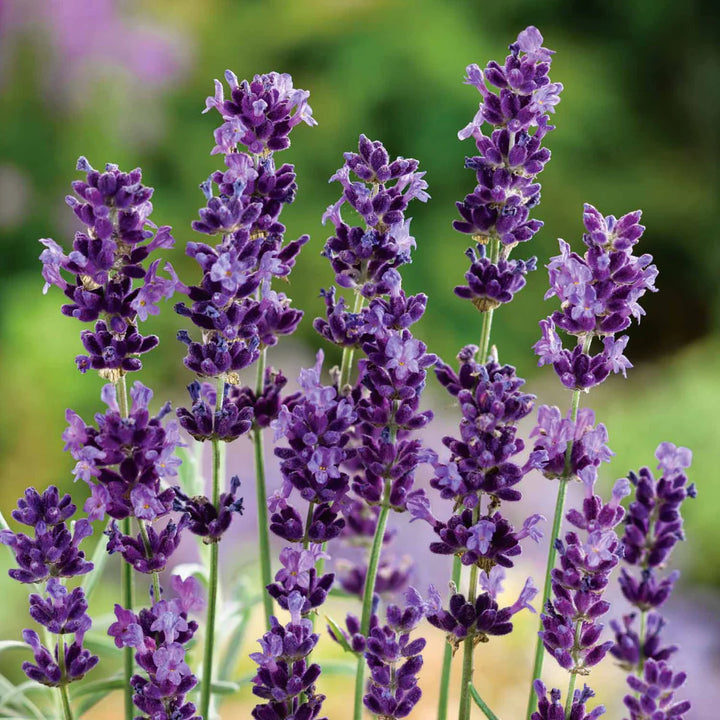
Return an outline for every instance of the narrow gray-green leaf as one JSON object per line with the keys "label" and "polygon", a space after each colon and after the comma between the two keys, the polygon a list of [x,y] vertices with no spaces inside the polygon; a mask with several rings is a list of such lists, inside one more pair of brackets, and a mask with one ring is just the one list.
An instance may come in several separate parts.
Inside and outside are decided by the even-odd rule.
{"label": "narrow gray-green leaf", "polygon": [[107,543],[104,536],[99,538],[90,561],[92,562],[94,567],[92,571],[85,576],[82,585],[86,598],[89,600],[102,577],[103,572],[109,556],[107,549]]}
{"label": "narrow gray-green leaf", "polygon": [[237,624],[229,638],[226,645],[227,649],[223,656],[218,668],[218,675],[221,680],[228,680],[233,673],[239,657],[251,612],[251,608],[247,607],[238,613]]}
{"label": "narrow gray-green leaf", "polygon": [[7,650],[18,649],[24,649],[30,651],[30,647],[25,642],[12,640],[8,640],[4,641],[0,641],[0,653]]}
{"label": "narrow gray-green leaf", "polygon": [[324,615],[333,632],[334,637],[340,646],[347,652],[354,654],[356,654],[355,652],[348,642],[340,626],[329,615]]}
{"label": "narrow gray-green leaf", "polygon": [[235,682],[219,680],[211,682],[211,691],[213,694],[224,695],[234,694],[240,689],[240,685]]}
{"label": "narrow gray-green leaf", "polygon": [[81,683],[74,689],[73,696],[75,698],[84,696],[90,694],[102,694],[106,695],[115,690],[124,688],[125,679],[122,675],[118,674],[105,678],[85,683]]}

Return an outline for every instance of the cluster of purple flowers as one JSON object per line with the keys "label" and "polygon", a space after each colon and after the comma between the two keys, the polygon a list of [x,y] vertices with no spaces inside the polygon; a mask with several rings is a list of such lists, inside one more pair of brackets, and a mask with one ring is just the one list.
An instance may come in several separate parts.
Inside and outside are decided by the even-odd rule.
{"label": "cluster of purple flowers", "polygon": [[[180,302],[176,307],[177,312],[189,318],[202,331],[202,342],[194,342],[186,331],[181,331],[177,337],[189,347],[184,363],[192,371],[205,377],[225,377],[253,363],[258,357],[258,348],[276,344],[278,336],[293,333],[303,314],[291,307],[289,298],[270,289],[272,278],[288,276],[307,235],[286,244],[283,235],[286,229],[278,219],[283,206],[292,202],[297,188],[293,166],[285,164],[276,169],[272,152],[289,146],[288,132],[300,121],[315,125],[307,101],[308,92],[293,88],[290,76],[271,73],[240,83],[230,70],[225,77],[231,88],[231,99],[224,100],[222,83],[216,80],[216,95],[207,99],[207,109],[215,108],[225,120],[215,134],[217,144],[213,152],[224,153],[226,170],[213,173],[200,187],[208,200],[193,228],[203,234],[221,236],[217,246],[196,242],[187,243],[186,253],[198,262],[203,274],[200,283],[187,289],[190,306]],[[249,152],[238,151],[238,142],[247,146]]]}
{"label": "cluster of purple flowers", "polygon": [[560,689],[553,689],[548,693],[545,684],[540,680],[535,680],[534,688],[538,698],[538,704],[537,711],[532,714],[531,720],[595,720],[605,713],[605,707],[601,705],[588,712],[585,706],[588,700],[596,694],[586,685],[580,690],[574,690],[573,701],[567,715],[561,700],[562,695]]}
{"label": "cluster of purple flowers", "polygon": [[517,434],[517,423],[532,412],[534,397],[522,391],[523,381],[511,366],[500,366],[494,358],[484,364],[476,362],[477,346],[468,346],[458,354],[460,366],[457,372],[444,362],[437,366],[436,375],[448,392],[457,399],[461,409],[460,438],[446,437],[442,440],[452,453],[448,462],[435,462],[435,472],[430,484],[445,499],[453,501],[453,513],[447,521],[438,520],[431,512],[429,500],[423,491],[414,492],[409,502],[413,518],[429,522],[439,539],[430,545],[431,552],[459,557],[464,565],[475,565],[482,570],[491,589],[475,598],[468,599],[458,591],[450,598],[449,611],[441,610],[437,593],[433,592],[431,622],[449,633],[449,640],[455,644],[469,636],[484,638],[492,634],[504,634],[511,631],[510,617],[529,602],[537,590],[530,584],[526,585],[522,603],[512,610],[499,611],[495,599],[502,576],[499,569],[513,567],[513,560],[521,551],[520,542],[527,536],[539,541],[541,534],[537,525],[543,518],[535,513],[526,519],[521,529],[516,530],[499,511],[500,503],[518,501],[522,496],[516,486],[530,470],[540,466],[545,458],[544,452],[533,452],[521,466],[515,457],[524,450],[524,444]]}
{"label": "cluster of purple flowers", "polygon": [[118,648],[129,647],[135,649],[135,659],[139,667],[147,673],[147,677],[137,674],[132,676],[131,685],[134,691],[133,701],[143,714],[140,720],[202,720],[195,712],[196,708],[186,697],[199,681],[186,662],[186,647],[199,627],[196,621],[188,619],[188,613],[202,609],[204,602],[198,581],[191,577],[184,581],[173,575],[172,585],[178,595],[173,599],[156,601],[150,609],[142,609],[137,614],[116,604],[115,609],[116,622],[111,625],[108,631]]}
{"label": "cluster of purple flowers", "polygon": [[[63,313],[85,322],[95,322],[94,330],[82,331],[81,338],[88,355],[80,355],[75,359],[79,370],[84,373],[90,368],[102,371],[110,380],[126,372],[139,370],[142,365],[138,357],[158,345],[157,336],[140,334],[136,323],[160,312],[157,303],[183,287],[169,262],[163,266],[170,278],[158,276],[159,258],[144,269],[142,262],[156,250],[173,247],[174,242],[168,226],[157,227],[150,221],[152,188],[142,185],[140,168],[127,173],[120,171],[117,165],[107,164],[104,173],[93,169],[85,158],[80,157],[76,169],[86,173],[86,179],[71,184],[77,197],[69,196],[65,200],[88,230],[75,233],[72,251],[67,255],[53,239],[40,239],[45,248],[41,255],[46,292],[51,284],[58,286],[70,301],[62,307]],[[74,277],[70,283],[63,275],[63,271]]]}
{"label": "cluster of purple flowers", "polygon": [[133,537],[122,534],[115,521],[133,517],[141,521],[152,523],[166,518],[173,508],[175,493],[172,488],[164,488],[162,483],[176,476],[180,460],[173,455],[180,443],[178,424],[173,420],[163,425],[162,419],[171,411],[168,402],[151,418],[148,407],[154,393],[139,382],[135,382],[130,391],[131,404],[127,418],[121,414],[114,384],[103,386],[102,398],[108,407],[106,412],[95,417],[97,427],[87,424],[72,410],[67,411],[68,426],[63,435],[67,449],[77,461],[73,474],[88,483],[92,492],[84,507],[90,520],[103,519],[107,513],[113,520],[107,531],[109,538],[108,549],[110,553],[118,551],[138,572],[149,573],[164,569],[168,559],[179,543],[180,533],[186,522],[183,518],[179,523],[169,522],[158,532],[152,527],[148,527],[148,543],[141,536]]}
{"label": "cluster of purple flowers", "polygon": [[[81,586],[69,592],[60,579],[84,575],[93,569],[93,564],[85,560],[84,552],[79,549],[79,543],[93,532],[90,523],[84,518],[77,521],[71,534],[66,522],[75,514],[76,508],[68,494],[60,496],[57,487],[51,486],[41,494],[33,488],[28,488],[12,513],[13,520],[34,528],[34,538],[6,529],[0,531],[0,543],[7,545],[13,553],[19,566],[9,571],[10,577],[22,583],[45,583],[45,597],[35,592],[29,596],[29,611],[32,618],[58,639],[53,651],[42,644],[36,631],[27,628],[23,632],[23,638],[33,651],[35,663],[25,661],[21,667],[29,678],[44,685],[59,687],[80,679],[97,664],[99,658],[83,647],[83,640],[92,623],[87,613],[88,604]],[[66,635],[73,635],[72,643],[65,640]]]}
{"label": "cluster of purple flowers", "polygon": [[[625,374],[631,364],[623,353],[629,336],[614,337],[629,326],[632,317],[639,321],[644,312],[638,302],[646,291],[655,291],[654,282],[658,272],[649,254],[635,256],[632,251],[645,229],[639,223],[641,212],[637,210],[618,219],[611,215],[604,217],[592,205],[585,204],[583,218],[586,231],[582,239],[588,248],[583,257],[572,251],[567,243],[560,241],[561,254],[552,258],[548,266],[550,287],[545,297],[557,296],[562,307],[540,323],[543,337],[533,346],[540,365],[551,364],[565,387],[586,390],[603,382],[611,372]],[[578,338],[573,350],[565,349],[556,328]],[[593,337],[602,338],[602,350],[593,355],[589,351]]]}
{"label": "cluster of purple flowers", "polygon": [[[623,595],[641,614],[640,630],[635,629],[636,613],[623,616],[622,623],[612,622],[616,641],[610,652],[630,674],[628,682],[633,692],[624,698],[632,720],[647,718],[682,718],[691,705],[686,701],[673,702],[674,692],[685,683],[685,672],[675,673],[667,661],[678,647],[665,645],[660,634],[666,622],[658,610],[668,599],[679,573],[674,571],[662,577],[660,571],[666,564],[675,545],[683,539],[681,505],[689,497],[695,497],[695,486],[687,484],[686,468],[690,467],[692,456],[690,451],[666,442],[657,447],[656,456],[662,475],[656,480],[648,467],[629,474],[629,480],[634,488],[634,499],[628,508],[622,540],[624,564],[619,581]],[[639,578],[629,571],[636,568],[640,571]]]}
{"label": "cluster of purple flowers", "polygon": [[552,570],[552,597],[548,602],[541,617],[543,630],[539,634],[546,649],[562,667],[574,674],[588,674],[589,668],[600,662],[613,645],[613,641],[599,642],[604,625],[597,621],[610,609],[610,603],[603,598],[612,571],[618,564],[622,555],[622,546],[614,529],[625,515],[620,501],[629,494],[629,482],[624,479],[616,482],[610,502],[605,503],[594,492],[594,484],[589,483],[581,512],[573,507],[565,517],[571,524],[583,532],[584,538],[576,531],[567,532],[564,540],[555,540],[560,559],[560,567]]}
{"label": "cluster of purple flowers", "polygon": [[287,595],[286,604],[291,617],[288,625],[282,625],[275,617],[271,617],[271,629],[260,639],[261,652],[253,653],[249,656],[259,666],[253,681],[253,693],[267,702],[255,706],[251,716],[257,720],[315,720],[320,712],[325,696],[315,692],[315,683],[322,670],[318,664],[309,662],[308,657],[317,644],[319,637],[313,630],[313,623],[302,614],[308,598],[299,590],[293,590]]}
{"label": "cluster of purple flowers", "polygon": [[[479,155],[466,159],[465,166],[476,172],[477,187],[457,205],[461,218],[452,224],[457,231],[471,235],[477,243],[477,249],[468,249],[471,266],[465,276],[468,285],[455,288],[456,295],[470,300],[483,313],[510,301],[525,284],[525,275],[536,268],[536,257],[526,261],[509,259],[509,253],[516,244],[530,240],[543,225],[541,221],[529,218],[530,210],[540,202],[540,185],[536,179],[550,158],[550,151],[541,144],[547,132],[555,128],[549,124],[549,115],[559,102],[563,84],[550,82],[549,74],[552,51],[542,47],[543,37],[532,25],[520,33],[503,65],[493,61],[482,71],[475,63],[467,67],[465,83],[475,86],[483,98],[472,122],[458,133],[460,140],[474,137]],[[481,129],[486,122],[493,128],[488,137]],[[485,246],[491,243],[490,257]]]}

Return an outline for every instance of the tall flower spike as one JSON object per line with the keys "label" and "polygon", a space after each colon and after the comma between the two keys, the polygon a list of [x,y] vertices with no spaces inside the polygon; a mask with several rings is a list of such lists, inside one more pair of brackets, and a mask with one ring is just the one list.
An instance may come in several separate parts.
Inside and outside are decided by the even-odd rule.
{"label": "tall flower spike", "polygon": [[[512,300],[514,294],[525,285],[525,274],[535,269],[536,257],[525,261],[508,259],[509,253],[516,244],[530,240],[542,226],[542,221],[530,218],[530,210],[540,202],[540,185],[536,179],[550,158],[550,151],[541,144],[547,132],[554,129],[549,123],[549,117],[558,101],[563,84],[550,82],[549,75],[552,51],[542,47],[543,38],[538,29],[532,26],[520,33],[503,65],[493,61],[482,71],[475,63],[467,67],[465,83],[475,86],[482,96],[478,111],[471,123],[457,133],[461,141],[473,136],[479,155],[466,159],[465,167],[476,172],[477,184],[474,191],[456,204],[462,218],[452,223],[457,232],[471,235],[478,245],[468,250],[471,266],[466,275],[467,285],[455,287],[455,292],[460,298],[470,299],[482,313]],[[489,136],[484,134],[483,128],[487,124],[491,128]],[[492,252],[485,251],[489,242]]]}
{"label": "tall flower spike", "polygon": [[[150,221],[152,188],[141,185],[141,172],[139,168],[128,173],[120,171],[117,165],[107,164],[104,172],[93,169],[85,158],[81,156],[76,168],[87,175],[85,180],[72,183],[75,196],[67,196],[66,201],[86,229],[75,234],[72,251],[67,255],[53,239],[40,239],[45,248],[39,257],[43,264],[44,292],[52,285],[58,286],[70,301],[62,307],[62,313],[85,322],[95,322],[94,330],[82,331],[81,338],[87,354],[76,357],[77,368],[84,373],[90,368],[101,371],[108,379],[142,368],[139,357],[157,345],[159,339],[155,335],[143,336],[138,332],[138,323],[159,312],[157,304],[163,298],[168,299],[182,286],[169,262],[162,266],[168,277],[158,275],[160,260],[156,259],[145,269],[141,263],[155,251],[175,245],[168,226],[157,227]],[[68,282],[66,275],[74,276]]]}
{"label": "tall flower spike", "polygon": [[[634,317],[638,322],[644,313],[638,301],[648,291],[655,291],[654,282],[658,272],[649,253],[637,257],[631,252],[645,229],[639,223],[641,212],[636,210],[617,219],[611,215],[604,217],[591,205],[585,204],[583,217],[586,230],[582,240],[588,248],[583,257],[572,251],[568,244],[560,240],[561,254],[552,258],[548,265],[550,288],[545,297],[557,296],[562,307],[540,322],[543,337],[533,346],[540,365],[551,364],[563,385],[569,388],[586,390],[604,381],[610,373],[625,373],[632,365],[623,353],[629,339],[626,335],[616,338],[617,333],[627,329]],[[578,339],[573,350],[565,349],[557,328]],[[590,354],[590,343],[594,337],[601,338],[603,348],[595,354]]]}

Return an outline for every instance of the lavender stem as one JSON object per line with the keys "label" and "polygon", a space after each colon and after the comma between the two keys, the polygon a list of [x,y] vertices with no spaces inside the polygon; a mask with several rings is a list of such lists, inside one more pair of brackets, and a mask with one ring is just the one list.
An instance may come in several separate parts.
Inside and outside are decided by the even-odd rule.
{"label": "lavender stem", "polygon": [[[342,356],[340,374],[339,391],[349,383],[352,370],[354,352],[354,348],[350,347],[344,347]],[[363,295],[358,292],[355,297],[353,312],[356,315],[361,312],[364,306],[365,299]]]}
{"label": "lavender stem", "polygon": [[[134,716],[133,699],[133,691],[130,683],[134,672],[134,651],[132,647],[128,646],[123,649],[124,683],[123,687],[124,699],[124,710],[125,720],[133,720]],[[121,590],[124,609],[131,611],[133,607],[133,577],[132,568],[129,563],[121,561]],[[121,417],[128,418],[128,402],[127,385],[125,375],[121,374],[115,384],[117,398]],[[131,533],[131,524],[129,516],[121,521],[121,532],[128,537]]]}
{"label": "lavender stem", "polygon": [[[152,555],[151,545],[149,540],[145,522],[139,518],[137,520],[140,533],[147,557],[150,559]],[[152,576],[153,598],[153,603],[160,601],[161,595],[158,572],[153,571]]]}
{"label": "lavender stem", "polygon": [[[437,720],[447,720],[449,693],[449,689],[452,659],[452,648],[450,643],[446,643],[443,660],[439,693],[438,711]],[[459,557],[455,555],[453,562],[452,581],[456,587],[460,587],[461,578],[462,564]]]}
{"label": "lavender stem", "polygon": [[65,720],[73,720],[73,715],[69,699],[68,688],[67,690],[65,659],[65,647],[62,635],[60,635],[58,641],[58,663],[61,674],[61,683],[58,687],[62,702],[63,712]]}
{"label": "lavender stem", "polygon": [[[211,695],[212,673],[215,632],[215,621],[218,586],[218,541],[210,543],[210,559],[206,624],[206,634],[204,650],[200,708],[201,717],[208,718]],[[219,501],[220,485],[224,471],[223,463],[224,457],[224,445],[218,437],[214,436],[212,442],[213,459],[212,470],[212,503],[217,508]],[[216,417],[221,410],[224,397],[225,377],[220,375],[217,382],[216,399]]]}
{"label": "lavender stem", "polygon": [[[458,720],[469,720],[471,707],[470,702],[470,688],[472,683],[474,671],[474,658],[475,640],[474,635],[470,634],[463,642],[463,659],[460,702]],[[477,591],[477,585],[478,567],[474,563],[471,568],[468,591],[468,602],[472,605],[476,599]],[[473,525],[478,523],[480,511],[480,505],[479,501],[473,511]]]}
{"label": "lavender stem", "polygon": [[[263,434],[263,429],[257,426],[252,431],[254,448],[256,477],[256,489],[258,524],[259,554],[262,590],[273,582],[270,552],[268,516]],[[263,390],[265,371],[267,359],[267,348],[263,346],[257,365],[256,388],[256,396],[260,396]],[[266,631],[270,629],[270,618],[273,614],[273,600],[266,592],[262,592]]]}
{"label": "lavender stem", "polygon": [[[390,508],[389,501],[391,482],[386,479],[381,511],[379,515],[371,549],[364,588],[360,631],[364,638],[368,636],[371,620],[376,579],[384,535]],[[362,715],[365,667],[365,660],[364,655],[359,655],[357,667],[355,689],[354,720],[361,720]],[[391,442],[395,441],[398,428],[391,426]]]}
{"label": "lavender stem", "polygon": [[[550,596],[551,586],[551,574],[555,564],[557,549],[554,544],[559,535],[562,522],[567,487],[570,477],[570,467],[574,441],[574,437],[568,444],[565,456],[565,466],[563,475],[559,480],[559,486],[550,540],[541,607],[541,613],[546,605]],[[533,684],[536,679],[540,679],[544,655],[544,646],[542,640],[538,635],[536,646],[533,670],[530,686],[526,719],[529,720],[534,710],[536,697]],[[581,390],[575,389],[572,394],[570,419],[574,427],[578,414]],[[593,337],[588,334],[583,343],[583,352],[587,353]],[[540,628],[543,620],[539,619]]]}

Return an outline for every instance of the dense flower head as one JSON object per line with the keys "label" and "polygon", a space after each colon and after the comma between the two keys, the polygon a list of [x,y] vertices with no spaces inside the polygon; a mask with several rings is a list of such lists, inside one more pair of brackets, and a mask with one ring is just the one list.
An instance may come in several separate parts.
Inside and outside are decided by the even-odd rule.
{"label": "dense flower head", "polygon": [[683,686],[686,680],[686,674],[682,672],[675,672],[663,661],[648,660],[645,664],[642,677],[632,676],[628,677],[628,683],[634,694],[628,693],[623,700],[630,713],[630,720],[682,720],[691,707],[691,703],[687,701],[676,701],[675,694],[678,689]]}
{"label": "dense flower head", "polygon": [[582,690],[578,689],[574,691],[570,712],[566,715],[560,689],[553,689],[548,693],[547,688],[540,679],[534,681],[534,690],[538,697],[538,703],[537,710],[531,715],[531,720],[595,720],[606,712],[605,707],[601,705],[588,712],[585,704],[596,694],[585,684]]}
{"label": "dense flower head", "polygon": [[[543,406],[538,407],[537,422],[529,437],[535,437],[534,452],[546,454],[541,466],[542,472],[549,479],[564,477],[576,477],[588,486],[593,486],[597,478],[600,462],[609,462],[613,454],[607,445],[608,436],[606,427],[602,423],[594,425],[595,415],[591,408],[582,408],[578,411],[576,419],[573,423],[570,412],[565,417],[557,406]],[[567,450],[571,442],[572,448],[568,461]]]}
{"label": "dense flower head", "polygon": [[147,543],[141,533],[136,536],[122,534],[117,525],[117,521],[113,519],[105,532],[108,537],[107,550],[109,554],[120,552],[124,560],[138,572],[147,574],[163,571],[167,565],[168,561],[179,545],[181,539],[182,531],[192,523],[190,515],[185,513],[177,523],[170,521],[159,531],[150,525],[147,529]]}
{"label": "dense flower head", "polygon": [[243,498],[238,496],[240,485],[240,479],[236,476],[232,476],[230,483],[230,492],[221,493],[216,507],[206,496],[189,497],[178,487],[174,488],[175,493],[173,509],[184,514],[187,520],[187,527],[190,532],[201,537],[206,544],[218,542],[229,527],[235,514],[241,515],[243,511]]}
{"label": "dense flower head", "polygon": [[223,398],[219,409],[216,404],[217,389],[212,383],[193,381],[187,388],[193,402],[191,408],[178,408],[177,413],[180,426],[198,441],[210,440],[216,438],[225,442],[231,442],[250,430],[253,423],[253,409],[246,401],[245,395],[231,391],[234,386],[224,383]]}
{"label": "dense flower head", "polygon": [[381,626],[379,622],[374,624],[367,638],[365,650],[365,658],[370,671],[370,677],[363,701],[365,705],[372,713],[388,720],[407,717],[420,699],[422,692],[417,683],[417,676],[423,664],[422,652],[427,642],[422,638],[411,639],[411,634],[423,617],[422,609],[410,603],[406,608],[391,604],[386,611],[386,624]]}
{"label": "dense flower head", "polygon": [[643,639],[641,643],[639,632],[635,627],[636,614],[625,615],[622,619],[622,624],[616,620],[611,621],[610,625],[615,634],[615,643],[610,652],[625,670],[631,671],[637,668],[642,660],[665,661],[679,648],[675,645],[665,646],[661,639],[660,635],[666,623],[662,615],[656,612],[649,612],[646,617]]}
{"label": "dense flower head", "polygon": [[213,107],[219,112],[225,123],[215,131],[216,146],[212,152],[229,154],[235,152],[237,144],[245,145],[250,153],[257,154],[285,149],[290,146],[289,133],[300,121],[314,127],[317,123],[312,116],[312,110],[308,103],[309,92],[295,87],[290,74],[273,72],[255,75],[252,80],[239,80],[232,71],[226,70],[225,79],[230,88],[230,97],[225,100],[222,82],[215,79],[215,95],[207,98],[205,113]]}
{"label": "dense flower head", "polygon": [[[45,685],[52,686],[64,685],[80,679],[97,664],[98,658],[82,647],[84,636],[93,624],[87,613],[88,606],[83,588],[78,587],[70,591],[55,577],[51,577],[46,584],[45,591],[46,597],[34,592],[29,598],[29,611],[32,618],[41,625],[51,634],[64,636],[73,635],[72,641],[66,638],[56,644],[53,652],[40,643],[39,637],[35,631],[26,629],[23,633],[23,637],[33,650],[35,664],[28,662],[23,663],[22,669],[30,679]],[[64,653],[64,664],[59,662],[59,652]]]}
{"label": "dense flower head", "polygon": [[534,257],[526,261],[501,258],[495,264],[487,256],[485,246],[478,243],[476,251],[471,248],[466,253],[472,263],[465,275],[468,285],[456,287],[454,291],[457,296],[471,301],[481,313],[496,308],[505,303],[512,301],[514,295],[525,286],[527,273],[536,269],[536,258]]}
{"label": "dense flower head", "polygon": [[267,587],[268,592],[278,603],[284,609],[289,610],[290,595],[299,594],[304,599],[300,610],[301,615],[306,615],[312,610],[322,605],[325,601],[334,581],[334,573],[319,574],[315,564],[322,558],[326,559],[330,557],[323,552],[320,545],[310,545],[308,549],[299,549],[295,547],[287,547],[282,550],[279,557],[282,567],[275,575],[275,582]]}
{"label": "dense flower head", "polygon": [[187,693],[194,688],[198,681],[186,661],[186,647],[199,627],[195,621],[188,618],[188,610],[201,607],[196,601],[198,586],[196,581],[172,582],[178,596],[168,600],[159,600],[149,608],[141,609],[138,614],[115,605],[116,622],[110,625],[108,633],[114,640],[117,647],[132,647],[135,651],[135,660],[148,677],[137,674],[131,678],[131,685],[134,691],[133,702],[144,713],[142,717],[154,720],[199,720],[193,704],[185,701]]}
{"label": "dense flower head", "polygon": [[300,382],[303,394],[293,402],[292,411],[285,405],[271,425],[275,431],[275,439],[285,438],[289,446],[276,448],[275,453],[281,460],[280,467],[284,482],[280,491],[270,498],[272,531],[279,530],[285,539],[295,541],[303,538],[290,536],[283,512],[295,514],[295,510],[289,507],[287,501],[293,489],[297,490],[305,501],[316,503],[312,520],[307,531],[310,542],[323,542],[340,533],[345,522],[339,515],[343,499],[349,488],[349,475],[341,467],[355,452],[348,445],[350,438],[349,430],[355,421],[356,415],[351,401],[339,395],[336,387],[322,385],[320,381],[323,353],[319,351],[315,367],[301,371]]}
{"label": "dense flower head", "polygon": [[172,247],[174,243],[168,225],[159,228],[150,221],[152,189],[142,185],[140,168],[128,173],[120,171],[117,165],[107,164],[104,173],[93,169],[85,158],[81,156],[76,168],[86,174],[86,180],[73,182],[74,195],[65,199],[87,230],[75,233],[72,251],[66,256],[61,246],[51,239],[40,239],[45,248],[41,254],[46,293],[51,284],[58,286],[70,301],[62,307],[62,313],[85,322],[96,322],[94,331],[83,331],[82,341],[90,355],[76,358],[79,369],[84,372],[88,367],[99,370],[128,372],[139,369],[141,364],[137,356],[157,345],[156,336],[140,336],[136,323],[160,312],[157,303],[183,287],[169,262],[162,267],[169,277],[158,276],[160,260],[156,259],[146,268],[141,264],[155,250]]}
{"label": "dense flower head", "polygon": [[500,591],[503,572],[499,567],[489,572],[481,571],[480,584],[482,589],[473,602],[455,590],[449,599],[447,609],[444,608],[440,595],[433,585],[429,586],[428,599],[424,604],[417,595],[413,601],[417,604],[422,604],[426,617],[431,624],[447,633],[447,639],[456,649],[467,637],[474,638],[474,642],[488,642],[491,636],[507,635],[513,630],[512,617],[524,608],[535,612],[530,603],[538,592],[531,579],[527,580],[516,602],[509,606],[500,608],[496,597]]}
{"label": "dense flower head", "polygon": [[599,642],[604,625],[597,620],[609,611],[610,605],[603,597],[612,570],[617,566],[622,555],[622,546],[614,529],[625,514],[620,502],[629,492],[626,481],[620,480],[615,486],[611,500],[607,503],[593,493],[593,485],[587,485],[587,494],[581,510],[571,509],[566,516],[569,522],[583,532],[584,537],[572,530],[566,533],[564,541],[555,540],[561,564],[552,571],[552,597],[548,601],[541,618],[543,627],[540,636],[546,648],[563,668],[575,673],[587,674],[589,668],[600,662],[613,645],[613,641]]}
{"label": "dense flower head", "polygon": [[283,396],[281,392],[287,383],[287,379],[282,372],[271,367],[266,367],[264,375],[262,389],[259,395],[252,387],[239,385],[231,385],[228,390],[228,395],[231,401],[241,408],[249,407],[252,411],[252,421],[254,427],[264,428],[269,427],[278,416],[283,405],[291,410],[300,396],[299,392]]}
{"label": "dense flower head", "polygon": [[[541,322],[542,338],[534,346],[540,365],[552,364],[565,387],[587,389],[602,382],[611,373],[626,372],[632,365],[623,353],[628,340],[627,336],[616,337],[617,333],[627,330],[633,317],[639,322],[644,312],[638,301],[648,291],[655,291],[654,282],[658,272],[649,253],[637,257],[631,252],[645,229],[639,223],[640,211],[629,213],[617,220],[613,215],[603,216],[592,206],[586,203],[583,216],[586,230],[583,239],[587,249],[583,257],[571,250],[570,245],[560,239],[560,255],[553,257],[548,265],[550,288],[544,297],[557,296],[562,306]],[[556,328],[578,338],[573,350],[565,349]],[[589,351],[593,336],[602,339],[602,350],[594,354]]]}
{"label": "dense flower head", "polygon": [[258,720],[315,720],[325,697],[315,692],[315,683],[321,672],[320,665],[309,662],[307,658],[318,642],[318,635],[314,633],[311,621],[302,617],[302,609],[306,601],[299,591],[293,591],[286,599],[291,618],[287,625],[283,625],[273,616],[270,620],[270,629],[260,640],[261,651],[249,655],[258,666],[257,674],[253,679],[253,694],[266,701],[258,705],[252,710],[252,717]]}
{"label": "dense flower head", "polygon": [[[369,298],[390,292],[382,279],[388,270],[411,261],[410,253],[417,243],[410,233],[410,219],[406,219],[404,214],[411,200],[417,199],[425,203],[429,198],[423,172],[417,172],[418,160],[399,158],[392,161],[380,141],[372,141],[361,134],[357,153],[345,153],[345,164],[329,180],[341,182],[343,190],[342,198],[329,207],[323,218],[323,223],[329,219],[335,227],[335,235],[327,240],[323,253],[330,261],[336,274],[336,281],[341,287],[354,288]],[[342,219],[341,208],[347,202],[363,219],[365,227],[348,225]],[[358,180],[351,180],[351,172]]]}
{"label": "dense flower head", "polygon": [[112,383],[104,386],[101,395],[108,408],[105,413],[98,413],[95,417],[96,426],[88,425],[72,410],[67,410],[68,427],[63,435],[68,449],[77,462],[74,471],[75,477],[83,479],[91,488],[92,493],[85,506],[91,520],[102,519],[106,513],[118,520],[131,516],[150,521],[165,516],[171,510],[174,494],[171,488],[163,489],[162,481],[176,476],[180,461],[174,454],[180,443],[178,424],[173,421],[163,424],[163,419],[171,410],[167,402],[153,418],[149,413],[149,404],[153,396],[153,391],[136,381],[130,390],[131,404],[127,418],[121,415],[115,387]]}
{"label": "dense flower head", "polygon": [[82,647],[82,634],[78,635],[72,643],[64,643],[64,674],[58,662],[58,645],[53,653],[42,644],[38,635],[35,631],[26,629],[23,633],[23,638],[33,651],[35,663],[27,661],[23,662],[22,667],[23,672],[32,680],[47,686],[55,687],[82,679],[98,662],[98,657],[94,655],[87,649]]}
{"label": "dense flower head", "polygon": [[61,497],[56,486],[51,486],[41,494],[31,487],[27,489],[24,497],[18,500],[18,508],[12,512],[13,519],[34,528],[34,537],[8,529],[0,530],[0,543],[8,546],[19,566],[8,571],[9,576],[22,583],[38,583],[52,578],[77,576],[89,572],[94,566],[85,559],[85,553],[78,548],[81,541],[92,534],[92,526],[85,517],[75,521],[71,531],[66,522],[75,512],[76,508],[68,494]]}
{"label": "dense flower head", "polygon": [[683,520],[679,510],[687,497],[694,497],[695,489],[693,485],[688,486],[685,471],[690,465],[693,456],[687,448],[678,448],[667,441],[657,448],[656,455],[662,475],[656,480],[648,467],[643,468],[637,473],[631,472],[628,477],[635,489],[634,499],[628,510],[623,538],[624,558],[627,563],[645,568],[658,568],[664,565],[676,543],[685,538],[682,530]]}

